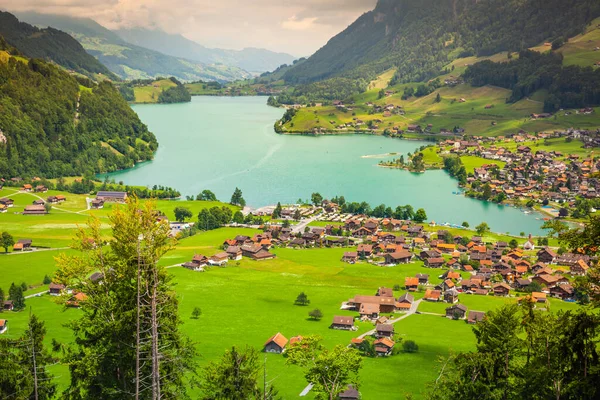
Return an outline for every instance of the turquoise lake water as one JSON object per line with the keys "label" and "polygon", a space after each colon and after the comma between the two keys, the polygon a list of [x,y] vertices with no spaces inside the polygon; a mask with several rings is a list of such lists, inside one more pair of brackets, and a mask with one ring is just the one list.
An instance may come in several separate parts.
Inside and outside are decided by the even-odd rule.
{"label": "turquoise lake water", "polygon": [[282,116],[282,110],[267,106],[265,97],[194,97],[191,103],[163,105],[134,105],[134,109],[157,137],[160,144],[155,159],[129,170],[111,174],[112,179],[134,185],[162,185],[174,187],[185,195],[195,195],[204,189],[211,189],[220,200],[228,201],[236,186],[240,188],[249,206],[258,207],[279,202],[290,203],[309,198],[312,192],[320,192],[325,198],[343,194],[348,201],[368,201],[372,207],[382,203],[391,206],[410,204],[416,208],[424,208],[430,220],[459,224],[467,220],[472,227],[485,220],[495,232],[542,234],[539,214],[525,214],[513,208],[475,200],[452,194],[458,190],[457,182],[442,171],[428,171],[422,175],[405,171],[378,167],[379,160],[390,158],[389,153],[406,154],[427,143],[361,135],[325,136],[285,136],[276,134],[273,129],[274,121]]}

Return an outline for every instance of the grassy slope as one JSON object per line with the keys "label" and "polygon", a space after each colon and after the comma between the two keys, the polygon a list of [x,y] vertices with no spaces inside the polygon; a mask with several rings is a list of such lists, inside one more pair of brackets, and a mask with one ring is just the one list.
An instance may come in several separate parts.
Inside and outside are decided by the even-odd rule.
{"label": "grassy slope", "polygon": [[600,46],[600,18],[598,18],[593,21],[584,34],[569,39],[568,43],[562,46],[558,51],[564,55],[564,64],[566,65],[591,66],[600,61],[600,51],[596,51],[595,48]]}
{"label": "grassy slope", "polygon": [[157,103],[159,95],[165,90],[171,87],[175,87],[177,85],[169,79],[161,79],[163,80],[158,80],[149,85],[136,87],[134,89],[135,103]]}

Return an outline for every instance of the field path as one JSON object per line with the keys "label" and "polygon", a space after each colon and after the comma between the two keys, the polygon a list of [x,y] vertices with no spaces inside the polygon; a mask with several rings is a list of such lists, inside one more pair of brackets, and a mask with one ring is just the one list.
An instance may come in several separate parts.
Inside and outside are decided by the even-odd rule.
{"label": "field path", "polygon": [[[393,324],[406,318],[412,315],[416,312],[419,305],[422,301],[422,299],[420,299],[413,302],[410,309],[403,315],[397,318],[388,321],[389,324]],[[373,329],[371,330],[366,332],[359,336],[357,337],[361,339],[367,336],[373,335],[375,331],[377,330]]]}

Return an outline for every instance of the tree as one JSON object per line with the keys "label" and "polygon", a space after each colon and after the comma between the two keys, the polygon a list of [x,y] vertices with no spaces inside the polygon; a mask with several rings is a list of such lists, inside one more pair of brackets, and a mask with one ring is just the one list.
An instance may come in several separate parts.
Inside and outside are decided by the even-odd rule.
{"label": "tree", "polygon": [[314,309],[308,313],[309,317],[314,320],[320,320],[323,316],[323,314],[320,309]]}
{"label": "tree", "polygon": [[231,350],[226,351],[220,360],[211,362],[203,371],[201,384],[202,394],[201,398],[205,400],[217,400],[221,399],[236,400],[246,400],[275,399],[279,398],[276,390],[265,381],[264,386],[268,386],[264,392],[259,386],[260,364],[258,358],[258,354],[255,349],[247,347],[241,351],[234,346]]}
{"label": "tree", "polygon": [[479,236],[482,236],[490,231],[490,227],[489,226],[486,222],[481,222],[475,229],[476,231]]}
{"label": "tree", "polygon": [[211,191],[209,190],[203,190],[201,193],[196,196],[196,200],[203,201],[217,201],[216,195]]}
{"label": "tree", "polygon": [[4,248],[6,253],[7,253],[9,248],[13,246],[15,243],[15,241],[13,237],[10,233],[6,232],[2,232],[1,236],[0,237],[0,246]]}
{"label": "tree", "polygon": [[441,98],[440,93],[437,93],[437,95],[435,99],[436,104],[437,103],[440,103],[441,102]]}
{"label": "tree", "polygon": [[192,312],[191,317],[193,319],[198,319],[201,315],[202,313],[200,308],[195,306]]}
{"label": "tree", "polygon": [[563,207],[559,209],[559,217],[564,218],[568,217],[569,213],[569,211],[568,209]]}
{"label": "tree", "polygon": [[304,368],[307,382],[313,384],[313,390],[317,398],[324,398],[333,400],[351,384],[358,388],[358,375],[362,365],[362,359],[359,352],[355,349],[339,345],[330,350],[320,345],[320,337],[314,336],[307,336],[301,342],[290,345],[286,352],[287,363],[300,366]]}
{"label": "tree", "polygon": [[279,219],[281,216],[282,211],[282,207],[280,202],[278,202],[277,205],[274,210],[272,214],[272,218],[275,219]]}
{"label": "tree", "polygon": [[299,209],[296,209],[294,213],[293,217],[295,221],[300,221],[301,217],[302,219],[301,213]]}
{"label": "tree", "polygon": [[312,193],[311,198],[311,200],[312,204],[316,206],[321,204],[323,200],[323,198],[320,193],[316,192],[317,193]]}
{"label": "tree", "polygon": [[43,280],[43,284],[47,285],[51,283],[52,283],[52,279],[47,275],[45,275]]}
{"label": "tree", "polygon": [[422,208],[421,208],[417,210],[413,217],[413,220],[418,223],[421,223],[427,220],[427,215],[424,209]]}
{"label": "tree", "polygon": [[232,196],[230,202],[233,205],[237,205],[241,207],[245,207],[246,203],[243,197],[242,191],[238,188],[236,187]]}
{"label": "tree", "polygon": [[518,243],[516,239],[512,239],[511,241],[510,239],[509,245],[511,249],[516,249],[518,247]]}
{"label": "tree", "polygon": [[[64,360],[70,369],[71,381],[63,397],[71,400],[87,398],[122,399],[125,392],[132,396],[139,394],[139,399],[172,398],[185,398],[188,386],[183,382],[195,376],[194,347],[179,331],[178,301],[174,291],[172,278],[158,262],[174,245],[176,239],[171,238],[169,223],[156,222],[156,211],[153,202],[141,203],[132,196],[124,206],[116,207],[110,216],[111,234],[107,236],[99,219],[91,218],[86,229],[78,229],[74,248],[82,254],[69,255],[63,254],[57,259],[58,268],[54,278],[57,283],[67,285],[75,291],[85,292],[88,298],[80,304],[81,317],[70,322],[69,326],[77,340],[68,350]],[[90,282],[88,278],[92,272],[100,272],[103,276],[101,283]],[[70,299],[66,294],[62,301]]]}
{"label": "tree", "polygon": [[285,219],[282,224],[282,227],[285,228],[289,228],[290,226],[291,225],[289,220],[287,219]]}
{"label": "tree", "polygon": [[469,224],[467,221],[464,221],[462,224],[463,227],[465,228],[469,228],[470,225]]}
{"label": "tree", "polygon": [[176,207],[174,210],[175,217],[178,222],[185,222],[185,220],[192,217],[193,215],[191,211],[187,208],[183,207]]}
{"label": "tree", "polygon": [[52,204],[47,202],[45,203],[44,204],[44,208],[47,213],[49,213],[52,209]]}
{"label": "tree", "polygon": [[233,215],[233,222],[238,224],[242,224],[244,221],[244,216],[242,212],[240,211],[236,211]]}
{"label": "tree", "polygon": [[14,310],[19,311],[25,308],[25,300],[23,292],[22,286],[14,284],[14,281],[9,288],[9,295],[8,299],[13,301]]}
{"label": "tree", "polygon": [[557,236],[558,236],[562,233],[568,230],[569,228],[567,224],[557,219],[553,219],[551,220],[545,221],[541,228],[548,231],[548,235],[552,237]]}
{"label": "tree", "polygon": [[403,348],[404,352],[409,353],[413,353],[418,352],[419,347],[418,346],[413,340],[407,340],[403,342]]}
{"label": "tree", "polygon": [[305,306],[311,303],[307,296],[304,292],[301,292],[297,297],[294,304],[304,306]]}
{"label": "tree", "polygon": [[20,286],[22,291],[24,292],[28,290],[28,285],[24,282],[22,282]]}

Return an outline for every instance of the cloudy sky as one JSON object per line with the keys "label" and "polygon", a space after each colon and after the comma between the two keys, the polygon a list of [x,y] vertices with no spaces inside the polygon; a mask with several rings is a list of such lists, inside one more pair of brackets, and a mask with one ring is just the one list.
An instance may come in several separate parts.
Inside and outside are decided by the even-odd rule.
{"label": "cloudy sky", "polygon": [[0,8],[15,11],[32,11],[92,18],[108,28],[135,27],[144,27],[164,30],[170,33],[179,33],[206,46],[236,49],[247,47],[260,47],[278,51],[284,51],[297,56],[309,55],[326,43],[328,39],[342,30],[363,13],[374,8],[376,0],[0,0]]}

